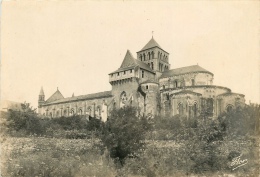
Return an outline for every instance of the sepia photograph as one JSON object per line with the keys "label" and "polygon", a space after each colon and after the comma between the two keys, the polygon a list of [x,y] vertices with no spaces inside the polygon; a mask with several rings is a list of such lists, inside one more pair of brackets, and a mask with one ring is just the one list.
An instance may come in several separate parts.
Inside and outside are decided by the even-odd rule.
{"label": "sepia photograph", "polygon": [[0,120],[0,177],[260,177],[259,149],[260,91],[260,1],[238,0],[230,1],[224,0],[216,1],[202,0],[148,1],[120,0],[114,1],[66,0],[48,0],[32,1],[0,0]]}

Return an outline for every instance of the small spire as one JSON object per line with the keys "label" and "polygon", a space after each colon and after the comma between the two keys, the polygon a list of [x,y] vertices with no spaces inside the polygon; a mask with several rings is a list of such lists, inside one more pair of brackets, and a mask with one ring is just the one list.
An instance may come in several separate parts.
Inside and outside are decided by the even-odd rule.
{"label": "small spire", "polygon": [[41,85],[41,89],[39,95],[44,95],[43,87]]}
{"label": "small spire", "polygon": [[59,90],[57,86],[57,92]]}
{"label": "small spire", "polygon": [[74,93],[73,92],[72,97],[74,97]]}
{"label": "small spire", "polygon": [[153,39],[153,35],[154,31],[152,31],[152,37]]}

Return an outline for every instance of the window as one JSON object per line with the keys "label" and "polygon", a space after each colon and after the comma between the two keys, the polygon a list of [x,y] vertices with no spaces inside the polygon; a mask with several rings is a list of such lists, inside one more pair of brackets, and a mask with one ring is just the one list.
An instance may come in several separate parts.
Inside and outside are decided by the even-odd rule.
{"label": "window", "polygon": [[151,68],[154,69],[154,66],[152,61],[151,64]]}
{"label": "window", "polygon": [[154,57],[154,52],[152,50],[151,54],[152,60]]}
{"label": "window", "polygon": [[143,59],[145,62],[145,54],[143,54]]}
{"label": "window", "polygon": [[118,71],[117,76],[119,76],[119,72]]}
{"label": "window", "polygon": [[126,73],[126,71],[124,71],[124,76]]}
{"label": "window", "polygon": [[82,109],[79,109],[79,115],[82,115]]}
{"label": "window", "polygon": [[151,59],[150,56],[150,52],[148,52],[148,59],[150,60]]}
{"label": "window", "polygon": [[142,62],[142,54],[140,54],[140,59]]}
{"label": "window", "polygon": [[146,85],[146,89],[148,89],[148,85]]}
{"label": "window", "polygon": [[190,80],[192,81],[192,86],[196,85],[195,84],[195,80],[194,79]]}
{"label": "window", "polygon": [[233,106],[232,105],[228,105],[226,108],[227,112],[231,112],[233,108]]}
{"label": "window", "polygon": [[158,50],[158,60],[160,57],[160,52]]}
{"label": "window", "polygon": [[178,82],[176,81],[174,81],[174,85],[177,89],[178,85]]}
{"label": "window", "polygon": [[142,78],[144,78],[144,71],[142,69]]}
{"label": "window", "polygon": [[130,73],[132,73],[132,69],[131,68]]}

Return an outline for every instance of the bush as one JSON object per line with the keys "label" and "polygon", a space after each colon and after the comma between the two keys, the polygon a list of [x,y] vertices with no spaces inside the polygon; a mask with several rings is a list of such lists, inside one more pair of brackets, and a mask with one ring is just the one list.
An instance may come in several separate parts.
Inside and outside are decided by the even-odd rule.
{"label": "bush", "polygon": [[124,107],[117,110],[113,110],[109,118],[104,127],[103,135],[101,138],[104,144],[110,152],[110,156],[115,159],[118,159],[121,165],[123,165],[125,158],[130,156],[135,157],[135,153],[144,148],[145,142],[144,144],[145,133],[151,128],[146,118],[137,116],[137,109],[133,107]]}

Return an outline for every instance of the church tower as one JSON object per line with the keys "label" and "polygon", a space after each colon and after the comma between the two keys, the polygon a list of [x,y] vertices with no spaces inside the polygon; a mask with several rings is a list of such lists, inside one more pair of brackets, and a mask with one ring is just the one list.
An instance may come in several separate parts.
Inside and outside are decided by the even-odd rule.
{"label": "church tower", "polygon": [[42,107],[41,106],[45,101],[45,97],[44,92],[42,86],[39,94],[38,103],[38,108]]}
{"label": "church tower", "polygon": [[162,47],[157,43],[153,37],[152,38],[138,53],[137,51],[137,59],[147,64],[152,70],[156,72],[156,81],[161,76],[162,72],[166,71],[170,69],[169,58],[169,53],[162,49]]}

